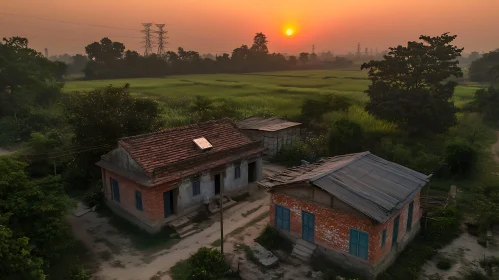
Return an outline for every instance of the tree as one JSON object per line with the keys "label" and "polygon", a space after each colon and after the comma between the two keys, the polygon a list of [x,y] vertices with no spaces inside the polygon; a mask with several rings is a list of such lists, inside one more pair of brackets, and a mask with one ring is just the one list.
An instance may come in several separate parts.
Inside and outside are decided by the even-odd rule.
{"label": "tree", "polygon": [[362,65],[360,69],[369,69],[368,76],[372,83],[366,92],[370,99],[365,108],[368,112],[382,119],[396,123],[400,128],[412,134],[433,133],[440,133],[445,131],[456,122],[455,114],[456,110],[452,98],[457,82],[449,80],[450,77],[462,77],[463,73],[456,60],[463,50],[451,45],[456,36],[445,33],[438,37],[422,36],[418,38],[423,42],[408,42],[406,47],[400,46],[391,49],[382,61],[371,61]]}
{"label": "tree", "polygon": [[289,56],[288,60],[289,64],[293,66],[297,64],[297,57],[295,56]]}
{"label": "tree", "polygon": [[117,42],[112,42],[109,38],[105,37],[99,41],[101,42],[94,42],[86,46],[85,50],[89,59],[97,62],[101,62],[107,64],[115,60],[122,58],[125,50],[124,44]]}
{"label": "tree", "polygon": [[72,94],[65,103],[65,114],[73,131],[74,135],[72,141],[75,148],[83,149],[93,147],[84,153],[75,154],[76,172],[85,178],[88,178],[92,180],[100,178],[100,171],[95,166],[101,155],[107,152],[116,145],[119,138],[151,132],[157,130],[160,126],[160,110],[157,102],[150,99],[132,97],[129,91],[129,83],[122,87],[115,87],[111,86],[87,92]]}
{"label": "tree", "polygon": [[328,146],[329,154],[333,156],[337,155],[353,153],[357,152],[361,152],[363,149],[364,133],[361,127],[358,123],[351,121],[347,119],[341,119],[333,124],[328,136]]}
{"label": "tree", "polygon": [[445,152],[445,159],[450,170],[451,174],[456,174],[462,176],[470,175],[468,174],[473,170],[477,157],[477,152],[473,146],[468,142],[464,140],[458,139],[454,139],[448,143]]}
{"label": "tree", "polygon": [[267,54],[269,53],[268,46],[267,47],[268,41],[266,35],[260,32],[258,34],[257,32],[253,40],[253,44],[250,50],[253,52],[259,53],[262,54]]}
{"label": "tree", "polygon": [[499,48],[498,50],[492,51],[483,55],[481,58],[474,60],[471,64],[469,68],[469,77],[471,81],[476,82],[491,82],[495,81],[497,77],[494,72],[493,68],[499,65]]}
{"label": "tree", "polygon": [[201,121],[205,121],[209,120],[213,118],[213,109],[214,111],[213,101],[206,97],[197,95],[199,96],[195,96],[193,101],[189,109],[189,110],[195,117],[195,118],[198,122]]}
{"label": "tree", "polygon": [[479,112],[483,113],[483,117],[485,121],[494,122],[499,121],[499,112],[497,109],[499,106],[499,89],[492,86],[486,89],[480,89],[475,92],[474,99],[472,103],[476,108]]}
{"label": "tree", "polygon": [[309,54],[304,52],[303,52],[299,54],[299,60],[304,64],[308,62],[309,60]]}

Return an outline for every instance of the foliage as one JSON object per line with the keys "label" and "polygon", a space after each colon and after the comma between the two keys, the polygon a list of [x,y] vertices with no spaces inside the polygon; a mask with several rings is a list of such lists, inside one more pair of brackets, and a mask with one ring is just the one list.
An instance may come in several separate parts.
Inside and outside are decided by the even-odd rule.
{"label": "foliage", "polygon": [[476,221],[478,224],[480,233],[483,233],[487,230],[493,225],[499,223],[499,187],[496,182],[491,183],[476,187],[473,192],[475,194],[472,205],[473,211]]}
{"label": "foliage", "polygon": [[486,89],[480,89],[476,91],[474,97],[473,104],[479,112],[483,113],[484,120],[493,123],[497,124],[499,120],[499,113],[497,109],[499,106],[499,89],[492,86]]}
{"label": "foliage", "polygon": [[280,235],[276,229],[272,227],[267,225],[261,234],[254,240],[268,250],[273,251],[279,250],[283,251],[287,253],[291,253],[293,246],[293,242],[287,238]]}
{"label": "foliage", "polygon": [[463,276],[463,280],[491,280],[491,278],[487,276],[477,269],[472,269],[464,274]]}
{"label": "foliage", "polygon": [[75,265],[71,268],[69,280],[89,280],[90,278],[90,277],[82,265]]}
{"label": "foliage", "polygon": [[89,207],[97,206],[103,203],[104,201],[104,194],[102,189],[101,184],[95,184],[97,185],[95,186],[100,186],[88,191],[87,192],[83,198],[83,202]]}
{"label": "foliage", "polygon": [[360,125],[354,122],[347,119],[343,119],[333,123],[333,124],[328,136],[328,145],[329,155],[332,156],[359,152],[363,151],[364,133]]}
{"label": "foliage", "polygon": [[[28,246],[32,249],[25,252],[28,263],[30,257],[32,262],[29,266],[33,266],[35,270],[42,264],[39,260],[43,261],[43,268],[46,272],[59,261],[62,253],[72,246],[72,238],[69,223],[64,219],[67,213],[73,205],[72,201],[65,194],[59,178],[55,176],[37,180],[30,180],[24,170],[26,164],[4,157],[0,157],[0,214],[3,218],[1,223],[4,228],[4,236],[17,241],[18,250],[24,246]],[[13,263],[7,263],[6,265],[13,268]]]}
{"label": "foliage", "polygon": [[318,160],[323,157],[327,156],[327,152],[326,137],[322,135],[316,138],[311,137],[301,141],[297,141],[289,145],[283,147],[271,160],[282,164],[286,166],[293,166],[300,165],[302,160],[309,162],[314,162]]}
{"label": "foliage", "polygon": [[496,73],[492,72],[493,68],[499,65],[499,49],[497,50],[486,53],[480,58],[472,62],[469,68],[469,79],[474,82],[492,82],[496,80]]}
{"label": "foliage", "polygon": [[231,279],[235,279],[235,275],[230,270],[230,268],[224,259],[223,255],[215,249],[211,249],[202,247],[186,261],[179,262],[170,269],[171,276],[173,280],[208,280]]}
{"label": "foliage", "polygon": [[461,233],[460,228],[460,214],[457,209],[453,206],[449,206],[445,208],[439,208],[435,211],[428,214],[428,218],[426,222],[426,227],[422,234],[424,241],[431,246],[437,247],[439,246],[443,246],[449,243]]}
{"label": "foliage", "polygon": [[72,94],[65,103],[64,111],[74,135],[72,140],[73,146],[81,152],[75,154],[75,173],[91,179],[100,178],[100,172],[94,164],[99,160],[100,156],[116,145],[118,139],[128,136],[132,136],[154,131],[160,128],[158,103],[150,99],[133,97],[129,92],[129,84],[122,87],[116,87],[110,86],[88,92]]}
{"label": "foliage", "polygon": [[436,266],[438,269],[445,270],[449,270],[452,266],[454,264],[453,260],[448,257],[442,256],[441,255],[438,259]]}
{"label": "foliage", "polygon": [[301,109],[301,115],[304,120],[309,121],[320,121],[323,115],[328,112],[333,111],[346,111],[352,104],[351,99],[345,96],[335,95],[324,95],[317,98],[309,98],[305,100],[302,104]]}
{"label": "foliage", "polygon": [[456,138],[458,139],[452,139],[447,145],[445,152],[445,160],[450,170],[451,174],[457,174],[461,176],[465,176],[470,174],[474,167],[477,160],[477,152],[472,144],[464,140]]}
{"label": "foliage", "polygon": [[371,61],[362,65],[361,69],[369,69],[368,75],[372,83],[366,92],[370,99],[365,108],[368,112],[378,117],[398,124],[400,128],[412,134],[423,134],[427,132],[436,133],[444,132],[455,123],[455,116],[456,108],[451,100],[454,90],[457,85],[456,81],[448,81],[449,77],[462,77],[463,73],[456,60],[463,50],[451,45],[456,36],[445,33],[438,37],[422,36],[418,38],[424,42],[408,42],[407,47],[399,46],[391,49],[382,61]]}

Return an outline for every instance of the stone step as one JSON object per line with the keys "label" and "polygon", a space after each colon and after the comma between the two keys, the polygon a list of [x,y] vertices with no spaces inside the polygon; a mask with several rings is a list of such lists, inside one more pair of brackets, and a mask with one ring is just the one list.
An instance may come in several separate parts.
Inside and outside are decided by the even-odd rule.
{"label": "stone step", "polygon": [[179,234],[180,239],[181,238],[184,238],[191,235],[196,233],[197,231],[198,230],[194,229],[189,231],[182,233],[184,234]]}
{"label": "stone step", "polygon": [[314,251],[317,247],[318,246],[314,244],[306,241],[300,238],[300,239],[297,240],[296,243],[297,244],[301,245],[310,249]]}
{"label": "stone step", "polygon": [[305,251],[298,249],[295,248],[292,252],[292,253],[296,253],[294,254],[299,255],[303,257],[308,258],[312,255],[312,253],[308,251]]}
{"label": "stone step", "polygon": [[190,219],[184,216],[184,217],[179,218],[169,223],[169,226],[176,230],[177,230],[181,228],[186,226],[187,225],[191,222]]}
{"label": "stone step", "polygon": [[185,233],[196,229],[197,224],[193,223],[191,224],[190,224],[176,230],[179,235],[180,236]]}
{"label": "stone step", "polygon": [[308,247],[304,246],[300,244],[295,244],[293,249],[296,250],[304,251],[305,252],[310,254],[314,254],[312,253],[316,250],[313,250]]}
{"label": "stone step", "polygon": [[303,261],[308,261],[310,260],[310,256],[304,256],[295,252],[294,250],[291,255],[292,256]]}

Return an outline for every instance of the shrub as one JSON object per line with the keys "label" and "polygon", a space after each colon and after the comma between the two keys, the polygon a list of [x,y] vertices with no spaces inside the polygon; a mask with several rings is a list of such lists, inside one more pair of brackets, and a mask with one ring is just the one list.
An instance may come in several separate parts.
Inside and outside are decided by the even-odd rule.
{"label": "shrub", "polygon": [[432,213],[430,213],[427,221],[427,225],[423,232],[423,239],[429,244],[433,246],[443,246],[449,243],[455,238],[460,235],[460,218],[459,213],[455,207],[447,207],[438,209]]}
{"label": "shrub", "polygon": [[446,162],[449,167],[451,174],[467,175],[471,172],[475,165],[477,158],[477,152],[473,146],[469,142],[456,138],[449,142],[446,148],[445,153],[445,158]]}
{"label": "shrub", "polygon": [[70,280],[89,280],[90,278],[90,277],[82,265],[76,265],[72,267],[70,274]]}
{"label": "shrub", "polygon": [[358,123],[351,121],[347,119],[341,119],[333,124],[328,136],[328,149],[330,155],[336,155],[347,154],[357,152],[361,152],[363,149],[364,133],[361,127]]}
{"label": "shrub", "polygon": [[320,136],[315,138],[309,138],[303,141],[298,141],[290,145],[284,146],[271,160],[282,164],[286,166],[295,166],[300,164],[301,160],[305,160],[309,162],[314,162],[327,155],[326,149],[325,136]]}
{"label": "shrub", "polygon": [[293,244],[288,238],[281,236],[277,230],[271,226],[267,226],[261,234],[261,235],[254,240],[265,248],[271,251],[280,250],[289,253],[293,250]]}
{"label": "shrub", "polygon": [[226,262],[225,263],[224,257],[218,250],[206,248],[202,247],[189,259],[189,263],[191,268],[191,272],[189,280],[218,280],[223,278],[230,274],[230,268]]}
{"label": "shrub", "polygon": [[[92,207],[98,205],[100,205],[104,200],[104,194],[101,187],[99,187],[89,191],[84,195],[83,201],[88,207]],[[99,186],[101,185],[99,184],[98,184]]]}
{"label": "shrub", "polygon": [[444,270],[448,270],[452,267],[453,263],[453,262],[450,258],[441,256],[443,257],[440,257],[436,265],[438,269]]}
{"label": "shrub", "polygon": [[325,95],[318,98],[311,98],[304,101],[301,107],[301,117],[306,121],[320,121],[323,115],[328,112],[333,111],[346,111],[352,104],[351,99],[347,97],[338,95]]}

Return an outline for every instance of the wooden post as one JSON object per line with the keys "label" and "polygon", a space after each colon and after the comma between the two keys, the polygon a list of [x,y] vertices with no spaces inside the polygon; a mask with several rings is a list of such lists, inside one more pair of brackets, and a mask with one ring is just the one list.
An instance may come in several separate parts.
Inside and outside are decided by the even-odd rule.
{"label": "wooden post", "polygon": [[223,257],[224,255],[224,242],[223,223],[223,203],[224,199],[223,194],[224,186],[222,183],[222,174],[220,174],[220,199],[221,197],[220,204],[220,219],[221,241],[221,253]]}
{"label": "wooden post", "polygon": [[[426,207],[428,208],[429,201],[429,197],[428,197],[431,184],[430,182],[428,185],[428,186],[426,194]],[[424,228],[428,227],[427,226],[427,222],[428,218],[427,212],[426,215]],[[427,177],[430,178],[431,178],[433,174],[431,174]]]}

